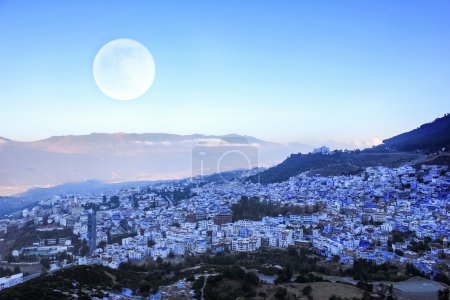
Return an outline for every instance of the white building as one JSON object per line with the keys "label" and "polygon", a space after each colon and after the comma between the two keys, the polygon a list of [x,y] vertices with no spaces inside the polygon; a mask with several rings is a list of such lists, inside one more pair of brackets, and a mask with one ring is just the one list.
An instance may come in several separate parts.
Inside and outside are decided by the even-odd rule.
{"label": "white building", "polygon": [[17,285],[18,284],[23,283],[23,273],[18,273],[20,274],[16,274],[6,277],[4,277],[0,278],[0,290]]}
{"label": "white building", "polygon": [[338,255],[342,252],[343,248],[343,245],[335,241],[325,237],[321,236],[318,237],[313,239],[313,246],[318,249],[323,250],[327,256],[334,255]]}
{"label": "white building", "polygon": [[316,148],[313,150],[313,154],[314,153],[329,154],[330,152],[330,148],[326,146],[321,146],[323,147]]}
{"label": "white building", "polygon": [[283,248],[288,248],[289,245],[294,245],[293,232],[294,231],[287,229],[280,231],[278,236],[279,238],[278,243],[278,247]]}
{"label": "white building", "polygon": [[258,250],[261,246],[261,239],[257,237],[251,237],[249,238],[236,238],[232,240],[232,249],[233,251],[242,252],[250,252]]}

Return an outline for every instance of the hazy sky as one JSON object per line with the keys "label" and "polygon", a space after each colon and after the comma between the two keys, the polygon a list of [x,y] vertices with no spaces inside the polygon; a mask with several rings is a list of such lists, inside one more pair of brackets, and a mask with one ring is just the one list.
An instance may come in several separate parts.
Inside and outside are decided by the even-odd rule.
{"label": "hazy sky", "polygon": [[[324,143],[331,140],[349,144],[365,144],[376,138],[385,138],[420,125],[450,111],[450,2],[442,0],[404,1],[101,1],[0,1],[0,136],[20,140],[34,140],[54,135],[83,134],[94,132],[152,132],[222,134],[233,133],[246,134],[273,141],[297,141],[309,143]],[[145,45],[154,57],[156,72],[154,84],[143,97],[132,101],[116,101],[104,95],[95,84],[92,73],[92,63],[97,52],[105,43],[118,38],[134,39]]]}

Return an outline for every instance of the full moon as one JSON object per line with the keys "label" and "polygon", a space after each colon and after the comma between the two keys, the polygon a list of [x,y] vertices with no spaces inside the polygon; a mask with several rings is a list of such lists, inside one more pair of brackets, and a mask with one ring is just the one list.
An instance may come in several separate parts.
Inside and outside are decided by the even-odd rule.
{"label": "full moon", "polygon": [[116,39],[104,45],[98,52],[94,60],[93,67],[93,73],[94,79],[99,89],[106,95],[117,100],[130,100],[135,99],[145,94],[153,83],[155,75],[155,66],[153,58],[147,48],[137,41],[129,39]]}

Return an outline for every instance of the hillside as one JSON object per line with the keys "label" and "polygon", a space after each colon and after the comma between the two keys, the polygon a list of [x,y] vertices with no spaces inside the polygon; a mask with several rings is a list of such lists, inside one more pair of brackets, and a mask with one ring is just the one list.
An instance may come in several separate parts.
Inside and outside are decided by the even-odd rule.
{"label": "hillside", "polygon": [[104,296],[101,289],[112,289],[113,285],[113,277],[109,272],[115,271],[98,266],[79,266],[57,272],[50,276],[41,276],[24,283],[2,291],[0,293],[0,299],[59,299],[90,299],[95,296],[101,298]]}
{"label": "hillside", "polygon": [[280,164],[249,178],[253,182],[259,182],[264,184],[277,182],[281,182],[287,180],[291,177],[307,171],[309,175],[332,176],[335,175],[351,175],[360,173],[365,167],[381,166],[396,167],[407,162],[412,162],[420,158],[422,155],[406,153],[371,153],[360,151],[344,152],[336,151],[331,154],[293,154]]}
{"label": "hillside", "polygon": [[[181,261],[147,260],[141,264],[123,263],[117,270],[98,265],[85,265],[69,267],[52,273],[47,273],[16,286],[0,291],[0,300],[7,299],[91,299],[107,297],[111,299],[147,299],[158,291],[167,290],[163,287],[173,284],[186,278],[186,285],[192,287],[198,299],[212,300],[217,299],[236,299],[244,297],[248,299],[274,299],[276,290],[281,286],[287,290],[285,299],[298,299],[295,295],[301,294],[303,289],[307,284],[313,286],[312,295],[318,297],[313,299],[327,299],[335,293],[341,294],[349,297],[362,297],[363,291],[356,287],[335,283],[325,282],[318,270],[332,271],[336,269],[336,265],[326,264],[307,249],[298,250],[293,248],[288,252],[278,249],[266,249],[244,255],[236,253],[223,253],[214,255],[190,256]],[[281,281],[276,285],[269,282],[260,282],[257,274],[264,274],[268,272],[267,277],[285,278],[283,274],[290,272],[293,282]],[[133,293],[135,297],[126,297],[122,295],[122,288],[126,288]],[[206,282],[204,276],[195,275],[210,274]],[[300,270],[307,275],[300,277]],[[257,296],[257,292],[265,293]],[[271,266],[281,266],[281,270],[276,267]],[[184,298],[168,298],[172,299],[186,299]],[[314,278],[313,274],[320,274]],[[328,288],[329,292],[323,291]]]}
{"label": "hillside", "polygon": [[393,137],[388,139],[384,140],[382,145],[378,146],[378,148],[385,148],[397,151],[419,151],[427,153],[440,151],[443,148],[450,149],[450,114],[447,114],[442,117],[437,119],[432,122],[425,124],[413,130]]}
{"label": "hillside", "polygon": [[443,148],[450,149],[450,114],[446,114],[445,116],[430,123],[425,124],[414,130],[386,139],[382,145],[360,151],[358,150],[349,152],[335,151],[330,154],[293,154],[280,164],[266,170],[249,178],[254,182],[269,183],[285,181],[291,177],[299,174],[305,172],[309,175],[317,175],[324,176],[357,174],[367,167],[377,166],[396,167],[407,162],[411,162],[417,165],[422,163],[429,164],[433,163],[438,164],[448,164],[449,159],[444,153],[432,158],[426,158],[424,154],[439,151]]}

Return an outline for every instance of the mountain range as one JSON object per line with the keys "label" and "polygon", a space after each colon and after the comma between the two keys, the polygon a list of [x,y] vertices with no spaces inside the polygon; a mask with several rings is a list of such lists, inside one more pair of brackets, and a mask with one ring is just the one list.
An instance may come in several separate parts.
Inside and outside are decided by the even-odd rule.
{"label": "mountain range", "polygon": [[[188,177],[202,173],[206,174],[248,167],[247,156],[251,158],[250,164],[253,168],[257,162],[261,166],[271,166],[280,162],[292,152],[309,151],[312,147],[301,144],[283,144],[268,142],[251,137],[232,134],[224,136],[193,134],[195,135],[180,135],[159,133],[137,134],[117,133],[113,134],[93,133],[89,135],[54,136],[47,139],[31,142],[20,142],[0,137],[0,195],[18,194],[34,187],[49,187],[71,182],[81,182],[89,180],[97,180],[107,183],[133,181],[147,181]],[[225,151],[235,155],[225,157]],[[245,152],[239,157],[239,151]],[[216,164],[220,158],[221,165]],[[201,157],[205,152],[209,154]],[[199,170],[200,166],[205,169]]]}
{"label": "mountain range", "polygon": [[[145,181],[182,178],[202,174],[208,174],[236,169],[260,166],[271,167],[251,179],[265,183],[283,181],[294,175],[304,172],[313,175],[327,175],[354,174],[369,166],[385,165],[395,167],[406,162],[419,163],[448,163],[450,157],[444,150],[450,149],[450,113],[408,132],[384,140],[382,144],[371,148],[349,152],[337,152],[332,155],[301,154],[312,150],[311,146],[297,143],[283,144],[265,141],[252,137],[233,134],[223,136],[194,134],[190,135],[180,135],[160,133],[135,134],[119,133],[110,134],[102,133],[94,133],[87,135],[54,136],[43,140],[31,142],[20,142],[0,137],[0,195],[9,195],[18,194],[34,187],[51,187],[67,183],[73,183],[97,180],[106,183]],[[430,153],[440,152],[444,154],[433,157]]]}

